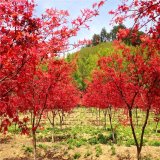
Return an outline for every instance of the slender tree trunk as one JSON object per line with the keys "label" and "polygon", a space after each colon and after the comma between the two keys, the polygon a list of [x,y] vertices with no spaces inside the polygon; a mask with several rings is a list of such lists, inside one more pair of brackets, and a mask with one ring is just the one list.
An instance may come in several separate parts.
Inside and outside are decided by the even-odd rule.
{"label": "slender tree trunk", "polygon": [[64,123],[65,115],[63,109],[62,112],[62,126]]}
{"label": "slender tree trunk", "polygon": [[137,151],[137,160],[140,160],[140,152],[141,152],[138,142],[135,131],[133,122],[133,118],[132,115],[133,117],[132,113],[132,109],[129,109],[129,116],[130,124],[132,132],[133,137],[136,145]]}
{"label": "slender tree trunk", "polygon": [[156,127],[156,134],[158,130],[158,128],[159,120],[158,122],[157,120]]}
{"label": "slender tree trunk", "polygon": [[60,126],[61,131],[62,129],[62,120],[63,122],[61,114],[59,111],[59,116],[60,124],[59,122]]}
{"label": "slender tree trunk", "polygon": [[138,108],[136,106],[136,123],[138,127]]}
{"label": "slender tree trunk", "polygon": [[96,124],[98,124],[98,109],[96,107]]}
{"label": "slender tree trunk", "polygon": [[52,119],[50,118],[48,113],[47,112],[47,117],[52,127],[52,136],[51,134],[52,138],[52,144],[54,141],[54,134],[55,120],[55,114],[56,116],[54,109],[51,111],[52,115]]}
{"label": "slender tree trunk", "polygon": [[52,111],[52,143],[55,141],[54,134],[55,121],[55,113],[56,112]]}
{"label": "slender tree trunk", "polygon": [[35,131],[32,131],[33,141],[33,148],[34,156],[34,160],[36,160],[36,135]]}
{"label": "slender tree trunk", "polygon": [[34,160],[36,160],[36,129],[35,131],[36,118],[33,112],[31,112],[32,114],[31,113],[32,125],[32,140],[33,150],[34,156]]}
{"label": "slender tree trunk", "polygon": [[30,114],[31,112],[31,119],[30,120],[32,125],[33,119],[33,112],[31,110]]}
{"label": "slender tree trunk", "polygon": [[150,107],[149,107],[146,112],[145,121],[142,127],[142,130],[140,142],[140,153],[143,145],[144,132],[146,127],[146,126],[148,122],[150,110]]}
{"label": "slender tree trunk", "polygon": [[104,112],[104,128],[106,131],[106,126],[107,120],[106,119],[107,113],[107,109],[105,109]]}
{"label": "slender tree trunk", "polygon": [[143,144],[144,133],[148,120],[150,111],[150,107],[149,107],[146,112],[145,120],[143,126],[142,125],[142,130],[141,134],[140,143],[138,143],[137,137],[135,131],[133,123],[132,115],[132,111],[130,108],[129,111],[130,124],[131,126],[132,132],[134,139],[137,149],[137,160],[140,160],[141,158],[141,152]]}
{"label": "slender tree trunk", "polygon": [[99,124],[100,127],[100,109],[99,107],[98,112]]}
{"label": "slender tree trunk", "polygon": [[109,106],[109,108],[108,112],[110,125],[112,134],[113,143],[116,143],[116,140],[114,131],[112,123],[112,113],[111,106]]}
{"label": "slender tree trunk", "polygon": [[141,150],[138,146],[137,151],[137,160],[141,160]]}

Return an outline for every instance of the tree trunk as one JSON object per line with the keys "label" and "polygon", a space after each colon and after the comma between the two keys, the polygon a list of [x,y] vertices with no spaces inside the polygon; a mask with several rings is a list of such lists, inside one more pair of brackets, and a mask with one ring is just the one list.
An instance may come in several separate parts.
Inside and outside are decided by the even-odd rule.
{"label": "tree trunk", "polygon": [[33,121],[33,114],[31,110],[30,114],[31,112],[31,118],[30,120],[32,125]]}
{"label": "tree trunk", "polygon": [[100,125],[100,107],[98,111],[99,123],[99,127]]}
{"label": "tree trunk", "polygon": [[52,142],[54,142],[54,133],[55,121],[55,117],[56,113],[55,113],[54,109],[51,111],[52,115],[52,119],[50,118],[48,113],[47,112],[47,117],[51,125],[52,129],[52,133],[51,134],[52,138]]}
{"label": "tree trunk", "polygon": [[142,127],[141,137],[140,142],[140,146],[139,149],[140,147],[140,152],[141,152],[143,144],[144,133],[146,126],[148,122],[149,115],[150,111],[150,105],[146,112],[145,121]]}
{"label": "tree trunk", "polygon": [[55,121],[55,113],[56,112],[52,111],[52,144],[55,140],[54,137],[54,133]]}
{"label": "tree trunk", "polygon": [[132,116],[132,111],[130,108],[129,111],[130,124],[132,131],[132,132],[134,139],[137,149],[137,160],[140,160],[141,158],[141,152],[143,144],[143,142],[144,132],[148,121],[150,109],[150,107],[149,107],[146,112],[145,120],[143,126],[142,125],[142,130],[141,134],[140,143],[138,143],[137,137],[135,132]]}
{"label": "tree trunk", "polygon": [[138,108],[136,106],[136,123],[138,127]]}
{"label": "tree trunk", "polygon": [[137,150],[137,160],[141,160],[141,148],[138,147]]}
{"label": "tree trunk", "polygon": [[33,148],[34,156],[34,160],[36,160],[36,135],[35,131],[32,131],[33,141]]}
{"label": "tree trunk", "polygon": [[64,123],[65,115],[63,109],[62,112],[62,126]]}
{"label": "tree trunk", "polygon": [[106,131],[106,127],[107,123],[106,125],[107,122],[106,117],[107,113],[107,109],[105,109],[104,112],[104,128]]}
{"label": "tree trunk", "polygon": [[157,134],[158,128],[159,120],[158,122],[157,120],[156,126],[156,130],[155,128],[156,132]]}
{"label": "tree trunk", "polygon": [[96,107],[96,124],[98,124],[98,109]]}
{"label": "tree trunk", "polygon": [[159,120],[156,125],[156,134],[158,130],[158,126]]}
{"label": "tree trunk", "polygon": [[108,111],[110,125],[112,134],[113,143],[116,143],[116,140],[114,131],[112,123],[112,113],[111,106],[109,106],[109,111],[108,109],[109,113]]}
{"label": "tree trunk", "polygon": [[129,116],[130,124],[132,132],[133,137],[136,145],[137,151],[137,160],[140,160],[140,155],[141,149],[140,149],[138,141],[136,135],[133,122],[132,113],[132,109],[129,109]]}
{"label": "tree trunk", "polygon": [[62,129],[62,123],[63,119],[60,112],[59,111],[59,116],[60,124],[59,122],[60,126],[61,131]]}

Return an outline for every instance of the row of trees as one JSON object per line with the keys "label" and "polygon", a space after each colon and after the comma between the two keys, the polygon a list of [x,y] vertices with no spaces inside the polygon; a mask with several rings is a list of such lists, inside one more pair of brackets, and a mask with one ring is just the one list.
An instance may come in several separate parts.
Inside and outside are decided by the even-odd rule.
{"label": "row of trees", "polygon": [[[121,24],[118,25],[113,27],[113,29],[108,33],[105,28],[106,27],[102,28],[102,29],[100,33],[101,34],[94,34],[92,38],[92,45],[95,46],[100,43],[104,42],[108,42],[113,41],[117,39],[117,35],[119,31],[119,30],[123,29],[127,29],[125,25]],[[144,32],[140,31],[138,31],[136,36],[136,40],[134,41],[133,42],[132,37],[129,36],[124,38],[123,41],[124,42],[129,45],[139,45],[141,43],[140,36],[144,34]],[[132,30],[130,29],[129,29],[130,31]]]}
{"label": "row of trees", "polygon": [[[121,109],[127,110],[126,119],[128,119],[130,124],[137,149],[137,159],[140,159],[140,155],[143,143],[143,139],[144,133],[146,127],[150,112],[154,112],[156,114],[160,114],[160,67],[159,62],[160,64],[160,58],[158,54],[157,56],[156,50],[152,50],[152,55],[146,55],[145,49],[142,51],[141,49],[141,55],[139,54],[139,50],[140,49],[136,48],[134,54],[131,53],[132,51],[121,43],[119,47],[123,47],[122,55],[117,54],[110,56],[101,58],[98,63],[99,69],[96,70],[93,75],[93,79],[91,83],[89,83],[88,87],[85,94],[83,98],[84,106],[92,107],[96,107],[108,111],[110,118],[111,116],[111,108],[116,110]],[[133,113],[137,108],[145,112],[144,121],[142,127],[140,138],[138,139],[139,136],[136,133],[136,125]],[[111,127],[113,139],[115,141],[114,131],[112,125],[111,120]]]}
{"label": "row of trees", "polygon": [[[89,85],[84,96],[84,104],[87,106],[95,106],[101,108],[114,108],[118,109],[122,108],[126,110],[127,116],[129,120],[129,124],[131,128],[133,137],[137,148],[137,159],[140,160],[141,158],[141,152],[143,144],[143,139],[149,116],[151,111],[156,114],[160,114],[160,49],[159,45],[160,39],[159,35],[160,33],[159,16],[160,2],[156,0],[154,2],[150,0],[146,1],[133,0],[132,3],[128,1],[119,5],[115,11],[110,11],[110,14],[114,15],[113,21],[117,23],[122,24],[126,20],[132,19],[134,22],[132,29],[123,28],[118,31],[117,38],[115,42],[115,54],[105,57],[101,58],[98,63],[99,68],[95,72],[93,76],[93,81]],[[141,128],[141,132],[140,137],[136,131],[136,125],[134,120],[133,111],[137,108],[144,110],[145,114]],[[123,43],[126,38],[130,38],[132,43],[137,41],[138,33],[140,29],[144,27],[145,25],[146,33],[139,36],[141,42],[139,46],[133,47],[129,47]],[[151,21],[154,25],[150,25]]]}

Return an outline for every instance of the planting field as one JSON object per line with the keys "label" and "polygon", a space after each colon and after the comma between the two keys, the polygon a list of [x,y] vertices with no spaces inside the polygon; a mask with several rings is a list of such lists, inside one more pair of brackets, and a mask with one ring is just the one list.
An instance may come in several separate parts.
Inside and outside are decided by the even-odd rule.
{"label": "planting field", "polygon": [[[113,143],[109,120],[108,115],[107,116],[106,125],[106,129],[104,129],[104,115],[102,110],[99,112],[98,110],[91,108],[75,108],[72,112],[65,115],[62,127],[60,127],[59,122],[59,117],[57,114],[55,120],[55,126],[53,130],[49,122],[46,117],[42,119],[40,128],[37,132],[37,160],[72,160],[76,159],[83,160],[132,160],[136,159],[136,149],[132,135],[131,129],[127,122],[122,124],[119,121],[120,118],[125,120],[126,117],[122,114],[124,113],[119,111],[112,111],[113,126],[115,133],[116,141],[117,142]],[[0,160],[28,160],[33,159],[32,137],[29,135],[26,136],[21,134],[17,128],[15,128],[15,124],[9,127],[9,131],[5,135],[1,134],[0,137]],[[155,131],[156,125],[153,118],[152,114],[149,119],[148,125],[145,131],[144,140],[144,146],[142,150],[142,160],[160,160],[160,130]],[[137,132],[139,134],[142,119],[143,115],[143,112],[138,110],[138,126],[136,126]]]}

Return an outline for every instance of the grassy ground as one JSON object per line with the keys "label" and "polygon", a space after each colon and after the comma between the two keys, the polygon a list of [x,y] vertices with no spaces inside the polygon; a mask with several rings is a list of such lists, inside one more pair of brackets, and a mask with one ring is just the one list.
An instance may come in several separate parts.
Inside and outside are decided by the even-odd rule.
{"label": "grassy ground", "polygon": [[[98,112],[94,109],[89,109],[79,108],[74,110],[71,114],[66,114],[63,126],[60,130],[58,115],[56,119],[56,123],[54,131],[48,121],[43,119],[42,124],[45,129],[37,131],[37,141],[38,159],[44,159],[63,160],[72,160],[76,159],[83,160],[134,160],[136,156],[136,149],[132,135],[131,130],[127,122],[125,126],[120,124],[118,120],[123,118],[125,120],[123,112],[119,112],[114,114],[114,118],[113,125],[116,133],[117,141],[114,145],[112,141],[112,136],[109,123],[108,116],[107,119],[107,126],[104,130],[104,116],[101,110],[100,120],[98,116]],[[0,160],[27,160],[32,159],[33,155],[32,140],[31,136],[25,136],[20,134],[18,130],[15,131],[15,127],[14,125],[9,128],[9,132],[5,135],[0,135]],[[144,145],[142,153],[143,160],[160,160],[160,133],[155,133],[155,128],[156,124],[153,120],[153,115],[151,115],[145,133],[144,141]],[[140,135],[142,119],[143,119],[144,113],[140,112],[138,114],[139,124],[140,125],[136,126],[137,134]],[[54,132],[54,142],[50,142],[52,141],[52,132]]]}

